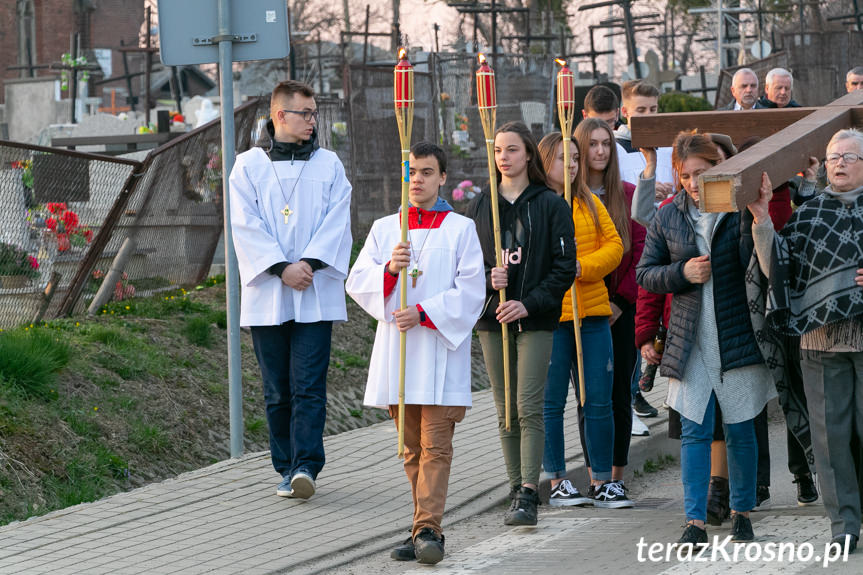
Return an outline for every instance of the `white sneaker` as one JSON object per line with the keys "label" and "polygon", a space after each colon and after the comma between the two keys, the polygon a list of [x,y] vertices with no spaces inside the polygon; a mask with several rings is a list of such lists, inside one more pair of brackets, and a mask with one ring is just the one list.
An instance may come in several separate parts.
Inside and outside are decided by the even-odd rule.
{"label": "white sneaker", "polygon": [[649,430],[647,426],[641,421],[637,415],[633,411],[632,422],[631,436],[649,436]]}
{"label": "white sneaker", "polygon": [[613,508],[634,507],[634,502],[630,500],[626,494],[622,482],[609,481],[605,483],[595,491],[593,499],[595,507],[608,508]]}
{"label": "white sneaker", "polygon": [[298,471],[292,475],[291,482],[291,497],[305,499],[309,499],[315,492],[316,487],[314,479],[305,471]]}
{"label": "white sneaker", "polygon": [[552,490],[549,501],[549,505],[554,507],[575,506],[581,506],[590,505],[594,502],[589,498],[582,495],[575,486],[573,486],[569,480],[564,479]]}

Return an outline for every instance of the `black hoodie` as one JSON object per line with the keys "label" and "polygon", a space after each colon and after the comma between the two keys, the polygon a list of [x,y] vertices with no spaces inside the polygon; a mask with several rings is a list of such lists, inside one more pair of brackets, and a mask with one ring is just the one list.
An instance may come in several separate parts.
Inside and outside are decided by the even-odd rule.
{"label": "black hoodie", "polygon": [[[529,315],[509,325],[518,331],[553,330],[558,326],[563,296],[573,283],[577,263],[571,210],[563,199],[544,185],[530,184],[512,204],[499,194],[498,199],[502,245],[505,263],[508,267],[507,300],[521,300]],[[495,264],[495,256],[490,192],[487,188],[468,205],[467,213],[475,222],[485,261],[487,297],[485,307],[476,327],[481,330],[498,330],[500,325],[495,317],[500,293],[493,289],[490,280],[490,270]]]}

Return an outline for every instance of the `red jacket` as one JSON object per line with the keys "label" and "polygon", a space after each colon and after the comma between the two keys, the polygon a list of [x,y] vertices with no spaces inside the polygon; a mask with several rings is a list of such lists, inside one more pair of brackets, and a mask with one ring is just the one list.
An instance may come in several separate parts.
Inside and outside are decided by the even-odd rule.
{"label": "red jacket", "polygon": [[[631,246],[629,250],[624,253],[620,265],[608,276],[609,298],[613,301],[616,296],[620,296],[630,304],[635,304],[638,296],[638,287],[635,276],[636,267],[643,251],[646,234],[646,228],[630,219],[630,230]],[[636,187],[629,182],[623,182],[624,190],[627,200],[628,209],[631,213],[632,198]]]}

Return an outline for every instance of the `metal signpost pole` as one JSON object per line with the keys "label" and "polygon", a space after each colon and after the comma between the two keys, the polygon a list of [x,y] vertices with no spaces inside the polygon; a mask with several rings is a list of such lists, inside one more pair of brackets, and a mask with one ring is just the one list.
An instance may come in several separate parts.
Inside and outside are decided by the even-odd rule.
{"label": "metal signpost pole", "polygon": [[240,457],[243,452],[243,417],[239,315],[240,311],[238,262],[234,248],[231,228],[229,178],[233,166],[235,153],[232,59],[232,41],[229,0],[219,0],[218,11],[218,25],[221,115],[223,199],[224,215],[224,235],[226,255],[226,274],[228,341],[229,408],[230,420],[230,449],[231,457]]}

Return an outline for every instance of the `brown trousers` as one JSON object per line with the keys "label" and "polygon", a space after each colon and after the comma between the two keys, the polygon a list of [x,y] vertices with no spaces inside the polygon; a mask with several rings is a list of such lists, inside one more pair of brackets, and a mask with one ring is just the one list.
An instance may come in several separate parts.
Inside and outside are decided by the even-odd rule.
{"label": "brown trousers", "polygon": [[[453,454],[452,440],[455,424],[463,419],[467,408],[463,406],[405,405],[405,451],[404,468],[411,485],[414,507],[412,536],[416,536],[421,529],[428,527],[438,534],[442,533],[441,523],[444,511]],[[398,428],[398,406],[394,405],[388,409]]]}

